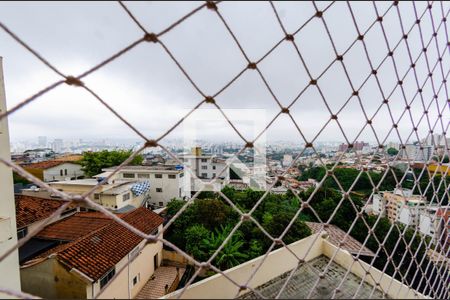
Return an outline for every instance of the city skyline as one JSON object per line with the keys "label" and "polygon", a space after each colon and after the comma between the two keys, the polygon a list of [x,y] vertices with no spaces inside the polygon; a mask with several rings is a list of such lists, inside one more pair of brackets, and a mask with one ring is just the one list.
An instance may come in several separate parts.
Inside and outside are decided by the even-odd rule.
{"label": "city skyline", "polygon": [[[83,3],[74,2],[70,4],[30,5],[11,3],[3,6],[0,17],[9,28],[65,73],[76,75],[83,72],[140,37],[140,32],[124,13],[119,4],[94,2],[87,6]],[[151,44],[140,44],[107,66],[84,78],[85,83],[103,98],[127,120],[150,139],[159,137],[185,115],[186,109],[191,109],[203,99],[164,51]],[[67,138],[81,136],[86,138],[108,136],[135,138],[136,134],[94,98],[83,90],[62,85],[9,117],[11,136],[13,141],[31,137],[37,134]],[[208,10],[204,10],[162,38],[187,73],[205,94],[214,94],[246,65],[243,55],[223,27]],[[260,63],[260,69],[272,91],[272,95],[257,74],[248,70],[235,82],[215,99],[220,108],[266,109],[269,122],[280,110],[273,95],[286,107],[309,82],[307,71],[290,45],[283,43]],[[0,53],[3,57],[7,102],[9,108],[60,78],[4,33],[0,32]],[[222,12],[251,59],[257,59],[283,36],[269,4],[257,3],[256,14],[253,4],[240,3],[236,6],[224,3]],[[358,140],[375,141],[374,133],[366,124],[364,112],[369,116],[375,113],[383,98],[372,75],[359,92],[365,110],[354,96],[338,115],[338,121],[349,140],[353,140],[365,125]],[[312,140],[330,118],[330,113],[317,90],[310,86],[289,110],[307,140]],[[311,75],[318,76],[335,57],[330,39],[314,39],[318,33],[326,34],[320,20],[314,19],[298,35],[304,41],[299,47]],[[147,26],[157,32],[196,6],[195,1],[178,4],[144,3],[131,2],[129,8]],[[343,68],[335,62],[318,82],[332,113],[337,113],[352,93]],[[335,47],[339,53],[349,46],[357,34],[345,3],[336,3],[325,12]],[[417,90],[413,72],[409,71],[403,83],[406,94],[398,87],[391,93],[389,107],[396,123],[404,111],[405,101],[414,100],[409,111],[416,124],[423,115],[423,105],[412,91]],[[365,77],[370,75],[370,68],[362,47],[358,44],[345,54],[346,71],[355,87],[361,85]],[[280,16],[288,31],[293,31],[308,18],[315,9],[311,3],[276,3]],[[267,139],[303,140],[287,115],[281,115],[267,130]],[[395,129],[388,134],[393,126],[387,106],[382,106],[372,123],[379,139],[399,141]],[[365,38],[372,64],[377,65],[386,54],[387,48],[381,34],[368,34]],[[388,60],[378,71],[382,89],[387,96],[396,83],[394,65]],[[362,31],[376,18],[373,9],[364,4],[351,3]],[[344,140],[343,135],[336,122],[331,121],[321,133],[318,140]],[[400,29],[398,18],[386,17],[382,24],[390,29],[386,37],[391,45],[397,42]],[[220,136],[232,139],[236,134],[222,117],[213,129]],[[396,125],[402,138],[406,139],[411,132],[410,116],[406,113]],[[397,70],[401,77],[409,68],[409,57],[394,54]],[[417,61],[415,69],[422,83],[428,73],[426,62],[423,57]],[[425,105],[433,98],[433,91],[428,80],[422,92]],[[411,6],[403,11],[403,22],[409,26],[415,17]],[[430,127],[423,119],[418,127],[419,138],[425,138]],[[413,30],[408,38],[409,43],[420,42],[418,30]],[[376,2],[380,14],[388,8],[388,3]],[[439,113],[433,104],[428,113],[431,120]],[[183,132],[176,128],[167,138],[181,137]],[[437,57],[436,50],[431,48],[427,54],[430,61]],[[424,34],[431,30],[427,21],[422,27]],[[445,104],[445,95],[442,89],[437,95]],[[450,122],[450,116],[442,114],[443,124]],[[319,1],[318,8],[325,9],[327,4]],[[241,127],[250,140],[254,136]],[[416,3],[417,10],[422,10],[423,3]],[[443,64],[449,63],[448,56],[443,56]],[[23,18],[28,20],[27,24],[19,22]],[[211,108],[206,103],[199,108]],[[207,21],[209,28],[203,26]]]}

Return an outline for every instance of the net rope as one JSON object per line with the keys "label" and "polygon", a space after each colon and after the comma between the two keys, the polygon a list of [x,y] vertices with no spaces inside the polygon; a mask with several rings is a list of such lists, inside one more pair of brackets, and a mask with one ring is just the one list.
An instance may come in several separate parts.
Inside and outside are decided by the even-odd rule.
{"label": "net rope", "polygon": [[[41,224],[0,256],[0,262],[28,241],[72,204],[84,204],[103,213],[113,220],[149,242],[161,242],[191,262],[197,269],[177,295],[180,299],[202,270],[211,270],[223,276],[237,287],[235,298],[246,289],[261,298],[266,298],[250,284],[272,250],[280,246],[296,259],[298,263],[290,272],[276,296],[281,297],[298,268],[309,263],[306,259],[319,235],[315,236],[304,256],[299,256],[283,239],[301,213],[307,209],[314,215],[325,232],[344,202],[349,203],[356,216],[322,272],[318,274],[313,286],[308,294],[308,298],[312,297],[314,290],[327,273],[336,257],[360,219],[368,234],[339,284],[333,291],[333,299],[339,296],[354,264],[358,262],[365,246],[372,237],[379,247],[359,283],[353,298],[357,296],[368,276],[374,283],[370,297],[380,288],[381,277],[374,276],[370,271],[379,255],[385,255],[387,260],[380,270],[383,274],[390,268],[394,269],[388,289],[396,278],[414,292],[438,298],[450,298],[449,271],[450,265],[433,263],[431,259],[424,265],[425,254],[420,261],[416,259],[420,249],[431,250],[433,245],[424,238],[416,227],[411,237],[406,237],[408,226],[401,227],[395,222],[391,223],[387,235],[381,239],[374,233],[383,215],[378,215],[373,225],[368,224],[363,215],[369,204],[380,191],[380,187],[387,175],[392,175],[398,188],[405,182],[407,174],[410,170],[414,180],[413,190],[418,189],[420,196],[424,197],[431,191],[428,208],[434,205],[442,205],[445,198],[450,199],[449,187],[445,179],[450,169],[430,171],[428,167],[432,162],[432,155],[425,164],[417,177],[413,167],[414,157],[409,157],[407,151],[401,151],[395,155],[394,162],[406,155],[407,169],[399,179],[392,166],[388,165],[379,182],[375,183],[367,167],[376,157],[389,158],[384,145],[390,137],[395,136],[399,138],[401,150],[405,150],[405,145],[417,139],[424,158],[425,150],[418,132],[420,128],[426,128],[428,133],[424,140],[431,138],[433,150],[437,151],[440,142],[434,140],[433,133],[440,132],[443,136],[445,154],[449,155],[449,147],[446,137],[450,124],[446,124],[444,116],[449,114],[450,100],[447,87],[447,78],[450,72],[450,66],[444,63],[450,54],[447,20],[450,8],[445,2],[431,1],[422,9],[414,2],[393,1],[382,13],[377,2],[365,3],[373,9],[375,17],[363,30],[359,24],[352,2],[346,2],[345,6],[357,34],[345,51],[339,51],[327,18],[329,11],[338,3],[330,2],[321,9],[315,1],[310,2],[315,12],[293,32],[288,31],[280,14],[277,2],[267,2],[283,35],[274,45],[259,58],[253,58],[247,52],[226,15],[221,9],[221,1],[206,1],[157,33],[144,26],[125,2],[119,1],[119,5],[126,16],[142,33],[142,37],[77,76],[67,74],[54,65],[37,49],[32,47],[0,20],[0,28],[44,65],[59,76],[59,80],[43,88],[0,115],[0,119],[8,117],[53,90],[64,84],[86,91],[107,110],[141,138],[144,143],[133,154],[90,190],[80,195],[73,195],[62,192],[37,178],[9,159],[0,158],[1,162],[18,174],[40,187],[60,197],[65,203]],[[217,194],[241,217],[221,244],[207,261],[199,261],[162,236],[207,187],[189,166],[184,166],[186,171],[201,187],[164,226],[162,232],[146,235],[91,199],[93,193],[146,149],[159,148],[180,165],[185,163],[163,144],[165,138],[201,107],[212,107],[218,110],[245,146],[232,156],[236,158],[247,149],[258,150],[255,144],[281,115],[286,115],[305,146],[284,171],[273,180],[262,196],[248,212],[244,212],[222,192]],[[107,66],[139,45],[147,43],[149,47],[161,47],[199,97],[191,110],[171,126],[159,137],[145,135],[99,94],[82,80],[87,76]],[[180,26],[184,26],[186,21],[205,9],[216,16],[247,63],[215,93],[210,95],[197,83],[163,39],[165,35]],[[307,199],[302,199],[289,184],[285,184],[301,205],[280,236],[272,236],[253,215],[256,210],[270,193],[277,183],[286,183],[285,176],[290,168],[295,166],[308,149],[325,169],[325,175],[318,183]],[[279,109],[253,140],[246,139],[229,117],[217,97],[232,86],[243,74],[254,71]],[[242,282],[237,282],[224,271],[214,265],[213,261],[245,221],[251,221],[271,241],[271,245],[248,278]],[[294,98],[284,107],[260,64],[284,43],[291,45],[298,59],[298,66],[306,71],[308,80]],[[318,21],[327,34],[316,38],[326,39],[332,46],[334,58],[321,72],[314,74],[302,50],[302,38],[299,34],[314,21]],[[308,89],[315,89],[328,114],[329,118],[313,138],[308,140],[304,132],[291,111],[297,102],[301,102]],[[371,131],[378,144],[378,150],[370,155],[369,162],[363,163],[363,157],[356,151],[356,165],[359,170],[357,177],[347,190],[343,187],[335,173],[340,162],[366,130]],[[327,165],[322,159],[315,143],[317,139],[330,124],[337,126],[348,147],[336,160],[332,166]],[[324,78],[337,64],[345,75],[343,79],[351,88],[352,92],[336,111],[330,107],[331,102],[322,89]],[[337,185],[341,198],[328,219],[324,221],[312,206],[311,202],[326,181],[332,179]],[[352,101],[356,101],[365,120],[357,134],[352,140],[346,133],[340,119],[341,114]],[[373,33],[376,27],[381,31],[386,53],[377,65],[372,58],[365,37]],[[359,208],[352,198],[352,191],[358,181],[365,173],[373,189],[364,206]],[[373,79],[382,99],[372,115],[366,108],[363,88]],[[349,74],[349,64],[367,63],[371,70],[358,86]],[[402,36],[393,43],[383,21],[388,17],[396,17]],[[387,110],[389,118],[383,121],[392,125],[385,136],[376,130],[373,121],[382,110]],[[396,83],[389,91],[382,83],[381,69],[389,64],[393,67]],[[366,62],[347,61],[348,53],[358,46],[362,47]],[[416,21],[407,25],[402,14],[405,5],[412,5]],[[391,103],[393,96],[404,102],[404,109],[396,119]],[[407,56],[410,65],[402,75],[395,55]],[[399,237],[390,253],[386,249],[385,245],[391,232],[396,232]],[[21,298],[31,298],[35,296],[1,287],[0,291]],[[416,90],[408,96],[404,83],[412,75]],[[411,130],[408,136],[402,135],[398,129],[400,122],[406,122]],[[450,247],[437,247],[438,257],[449,257]],[[420,44],[407,42],[413,31],[419,31]],[[214,184],[231,167],[228,161],[226,167],[209,183]],[[424,61],[428,74],[419,73],[416,67],[420,60]],[[419,105],[423,111],[418,118],[411,112],[413,105]],[[423,191],[419,180],[426,175],[430,180]],[[431,25],[432,33],[428,36],[423,29],[423,23]],[[411,247],[416,237],[421,240],[416,250]],[[437,241],[438,245],[447,233],[443,230]],[[432,110],[439,113],[433,120],[429,115]],[[397,253],[397,249],[404,246],[405,253]],[[394,261],[394,255],[400,255],[399,264]],[[435,59],[429,53],[433,50],[437,52]],[[429,93],[424,92],[427,87],[432,89]],[[383,297],[387,297],[386,291],[382,289]],[[429,274],[439,274],[430,279]],[[439,166],[443,165],[443,154]],[[406,266],[406,273],[400,270]],[[414,258],[408,262],[407,256]]]}

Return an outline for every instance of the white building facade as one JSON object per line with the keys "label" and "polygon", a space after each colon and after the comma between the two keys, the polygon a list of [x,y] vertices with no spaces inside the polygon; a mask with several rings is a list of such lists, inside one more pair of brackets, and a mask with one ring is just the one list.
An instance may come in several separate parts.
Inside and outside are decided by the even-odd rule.
{"label": "white building facade", "polygon": [[[12,170],[0,162],[0,189],[2,198],[0,202],[0,255],[14,246],[17,242],[15,204],[13,186],[13,181]],[[11,289],[17,291],[21,290],[20,280],[18,250],[15,250],[0,262],[0,287]],[[0,157],[10,161],[10,149],[9,132],[7,118],[0,119]],[[2,63],[2,57],[0,57],[0,114],[7,112]],[[9,298],[12,296],[0,293],[1,298]]]}

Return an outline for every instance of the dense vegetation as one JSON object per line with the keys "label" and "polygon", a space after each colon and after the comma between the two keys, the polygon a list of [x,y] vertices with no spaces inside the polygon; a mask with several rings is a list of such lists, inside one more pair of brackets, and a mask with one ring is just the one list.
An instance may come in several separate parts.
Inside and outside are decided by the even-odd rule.
{"label": "dense vegetation", "polygon": [[[304,221],[325,222],[329,220],[341,200],[342,202],[330,222],[347,232],[355,221],[351,235],[375,253],[378,253],[373,265],[382,271],[386,264],[386,273],[393,275],[395,270],[398,265],[404,277],[411,262],[412,264],[406,278],[410,284],[415,272],[419,267],[423,272],[429,261],[425,256],[425,243],[421,243],[421,239],[419,235],[414,236],[414,230],[399,225],[390,230],[391,225],[386,218],[382,218],[377,222],[377,216],[369,216],[364,213],[357,219],[356,211],[360,211],[363,206],[362,201],[357,198],[342,199],[342,194],[334,188],[322,187],[311,198],[310,203],[315,212],[308,208],[303,210],[282,240],[288,244],[310,235],[311,231]],[[177,219],[169,228],[166,236],[168,240],[195,257],[198,261],[206,261],[216,250],[239,220],[239,215],[226,201],[216,194],[209,192],[200,194],[200,199],[195,200]],[[244,262],[265,253],[271,245],[271,240],[265,236],[259,228],[251,221],[244,221],[217,257],[213,260],[213,264],[217,266],[223,270]],[[282,233],[300,207],[300,202],[291,192],[283,195],[269,194],[251,214],[271,236],[277,237]],[[222,192],[243,212],[249,212],[264,192],[250,190],[238,191],[230,187],[225,187]],[[167,213],[170,219],[186,202],[173,199],[169,204]],[[311,196],[313,189],[300,193],[300,198],[306,200]],[[369,235],[367,226],[374,227],[373,235]],[[400,238],[400,231],[405,231],[405,238]],[[378,252],[380,243],[384,243],[384,248]],[[393,253],[392,261],[388,262],[388,256]],[[370,263],[372,258],[367,257],[363,259]],[[396,278],[401,279],[397,271]],[[417,276],[414,285],[421,276]],[[412,256],[416,256],[415,262]]]}
{"label": "dense vegetation", "polygon": [[[84,152],[83,157],[80,162],[83,167],[86,177],[91,177],[102,172],[102,169],[105,168],[116,166],[120,164],[132,155],[132,150],[113,150],[111,151],[105,150],[101,151],[95,152]],[[143,158],[141,155],[137,155],[130,163],[130,165],[139,165],[143,163]]]}
{"label": "dense vegetation", "polygon": [[[364,172],[358,177],[360,170],[353,168],[336,168],[333,173],[339,181],[344,191],[348,191],[356,179],[356,182],[351,191],[360,194],[366,199],[371,193],[374,186],[376,186],[381,182],[379,186],[379,191],[391,191],[397,186],[397,182],[402,182],[402,188],[414,188],[414,194],[424,193],[431,202],[433,195],[435,189],[439,198],[433,198],[433,203],[438,203],[441,199],[444,206],[448,203],[448,198],[445,192],[445,187],[450,184],[450,175],[445,178],[447,185],[440,184],[442,178],[441,175],[436,174],[433,179],[434,188],[430,181],[430,175],[427,170],[417,169],[413,169],[414,175],[411,172],[406,174],[397,168],[394,168],[387,172],[386,176],[383,178],[384,172],[378,173],[372,171]],[[304,180],[312,178],[318,181],[322,180],[326,173],[325,167],[313,167],[303,170],[302,175],[297,179]],[[335,180],[329,176],[325,181],[323,186],[339,190],[339,186]],[[419,184],[414,187],[414,178],[420,178]]]}

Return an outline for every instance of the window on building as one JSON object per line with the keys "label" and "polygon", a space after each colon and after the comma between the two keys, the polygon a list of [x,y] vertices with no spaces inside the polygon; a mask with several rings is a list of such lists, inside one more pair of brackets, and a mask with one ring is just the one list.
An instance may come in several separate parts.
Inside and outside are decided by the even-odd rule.
{"label": "window on building", "polygon": [[94,198],[95,200],[99,200],[100,198],[100,194],[94,194]]}
{"label": "window on building", "polygon": [[201,159],[201,162],[207,162],[207,159]]}
{"label": "window on building", "polygon": [[133,286],[135,286],[140,280],[140,273],[137,274],[139,275],[136,275],[133,279]]}
{"label": "window on building", "polygon": [[66,175],[66,177],[68,173],[66,168],[65,170],[64,168],[64,175]]}
{"label": "window on building", "polygon": [[163,177],[162,174],[155,174],[155,178],[162,178]]}
{"label": "window on building", "polygon": [[201,173],[201,177],[203,178],[207,178],[207,173]]}
{"label": "window on building", "polygon": [[184,173],[180,173],[179,177],[181,178],[184,177]]}
{"label": "window on building", "polygon": [[168,177],[170,179],[176,179],[176,175],[172,174],[169,174]]}
{"label": "window on building", "polygon": [[20,239],[24,238],[26,236],[28,232],[28,228],[27,227],[17,230],[17,238]]}
{"label": "window on building", "polygon": [[206,166],[201,166],[202,171],[203,170],[207,170],[209,168]]}
{"label": "window on building", "polygon": [[159,206],[162,207],[164,205],[163,202],[159,202]]}
{"label": "window on building", "polygon": [[122,196],[123,197],[123,201],[126,201],[130,199],[131,198],[130,193],[127,193]]}
{"label": "window on building", "polygon": [[212,178],[215,178],[216,177],[216,173],[213,173],[212,176]]}
{"label": "window on building", "polygon": [[63,170],[61,168],[60,172],[60,176],[63,176]]}
{"label": "window on building", "polygon": [[133,173],[123,173],[123,178],[135,178],[135,174]]}
{"label": "window on building", "polygon": [[212,168],[214,170],[216,170],[216,166],[213,165]]}
{"label": "window on building", "polygon": [[162,188],[156,188],[156,192],[162,192]]}
{"label": "window on building", "polygon": [[149,174],[138,174],[138,176],[137,174],[138,178],[149,178]]}
{"label": "window on building", "polygon": [[100,280],[100,287],[101,289],[114,277],[115,273],[115,268],[113,268],[104,275]]}

